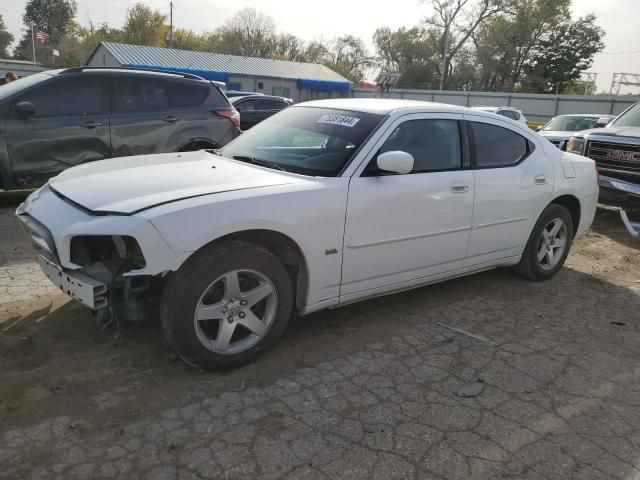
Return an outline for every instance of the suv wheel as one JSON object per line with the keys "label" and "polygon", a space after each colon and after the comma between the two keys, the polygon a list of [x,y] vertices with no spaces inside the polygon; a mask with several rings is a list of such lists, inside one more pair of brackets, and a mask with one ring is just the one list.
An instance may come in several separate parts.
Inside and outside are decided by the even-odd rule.
{"label": "suv wheel", "polygon": [[204,370],[215,371],[237,367],[251,362],[279,338],[287,325],[292,310],[293,294],[290,278],[284,266],[273,254],[256,245],[240,242],[232,242],[203,250],[192,257],[169,280],[164,291],[161,306],[161,321],[166,337],[179,356],[187,362]]}

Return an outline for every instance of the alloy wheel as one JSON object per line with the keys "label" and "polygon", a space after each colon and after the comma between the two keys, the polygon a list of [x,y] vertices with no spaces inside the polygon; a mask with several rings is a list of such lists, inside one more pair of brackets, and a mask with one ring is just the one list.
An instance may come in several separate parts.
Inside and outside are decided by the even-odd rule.
{"label": "alloy wheel", "polygon": [[267,334],[275,319],[277,308],[277,294],[273,283],[266,275],[255,270],[242,269],[227,272],[212,282],[200,296],[194,312],[194,325],[198,338],[204,347],[218,354],[236,354],[250,349]]}
{"label": "alloy wheel", "polygon": [[567,227],[564,221],[559,218],[555,218],[547,224],[543,230],[538,242],[537,255],[537,260],[540,268],[546,271],[551,270],[557,266],[562,260],[568,242]]}

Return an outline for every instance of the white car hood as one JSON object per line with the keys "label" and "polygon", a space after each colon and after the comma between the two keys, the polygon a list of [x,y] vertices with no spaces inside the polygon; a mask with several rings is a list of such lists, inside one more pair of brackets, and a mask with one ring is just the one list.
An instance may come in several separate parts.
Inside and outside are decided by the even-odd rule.
{"label": "white car hood", "polygon": [[151,207],[187,198],[224,192],[301,182],[301,176],[227,159],[204,151],[193,152],[160,154],[116,158],[85,164],[66,170],[49,181],[51,188],[60,195],[88,210],[100,213],[132,214]]}

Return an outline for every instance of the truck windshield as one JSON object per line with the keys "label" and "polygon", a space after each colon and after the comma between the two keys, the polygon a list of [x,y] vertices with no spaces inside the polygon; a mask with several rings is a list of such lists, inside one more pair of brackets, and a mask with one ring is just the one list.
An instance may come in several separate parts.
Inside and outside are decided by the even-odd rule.
{"label": "truck windshield", "polygon": [[612,124],[617,127],[640,127],[640,101],[616,119]]}
{"label": "truck windshield", "polygon": [[600,117],[588,116],[558,116],[549,121],[542,130],[545,131],[580,131],[595,128]]}
{"label": "truck windshield", "polygon": [[295,107],[286,109],[255,126],[224,147],[216,151],[217,155],[258,164],[272,168],[308,175],[329,177],[337,176],[365,140],[380,123],[385,116],[368,113],[315,107]]}

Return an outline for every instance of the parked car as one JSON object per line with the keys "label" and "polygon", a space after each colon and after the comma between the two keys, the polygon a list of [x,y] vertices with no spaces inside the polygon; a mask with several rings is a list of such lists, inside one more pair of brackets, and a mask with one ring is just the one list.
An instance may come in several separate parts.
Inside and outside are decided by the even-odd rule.
{"label": "parked car", "polygon": [[612,115],[586,114],[568,114],[554,117],[548,122],[537,130],[544,137],[561,150],[566,150],[566,144],[574,133],[579,131],[596,128],[604,128],[617,117]]}
{"label": "parked car", "polygon": [[527,120],[521,110],[513,107],[505,106],[501,107],[483,106],[476,106],[471,109],[494,113],[516,121],[521,123],[528,126]]}
{"label": "parked car", "polygon": [[0,119],[4,127],[4,135],[0,136],[0,189],[33,188],[41,185],[51,177],[72,166],[107,158],[141,154],[195,150],[203,148],[219,148],[240,134],[238,115],[218,86],[193,75],[132,69],[78,67],[38,73],[0,87]]}
{"label": "parked car", "polygon": [[241,96],[230,98],[231,103],[240,114],[240,124],[243,131],[249,129],[267,118],[284,109],[290,106],[292,102],[288,99],[282,97],[262,95],[250,95],[246,96]]}
{"label": "parked car", "polygon": [[640,103],[636,103],[621,114],[605,128],[585,130],[577,133],[568,141],[567,151],[585,156],[595,161],[599,172],[600,202],[620,208],[620,212],[625,225],[633,236],[640,236],[640,223],[629,220],[628,212],[640,219]]}
{"label": "parked car", "polygon": [[513,267],[529,280],[545,280],[554,276],[563,265],[575,236],[585,233],[592,221],[598,200],[594,161],[558,150],[525,126],[484,112],[448,105],[403,100],[335,99],[299,104],[280,112],[218,150],[142,156],[83,165],[65,171],[26,199],[16,212],[33,241],[42,268],[55,285],[85,305],[101,312],[136,312],[159,291],[161,324],[171,345],[184,360],[205,370],[232,368],[252,361],[280,337],[292,313],[305,314],[497,267]]}
{"label": "parked car", "polygon": [[258,92],[243,91],[235,90],[226,90],[225,93],[228,98],[238,97],[239,96],[256,95],[261,96],[265,94]]}

